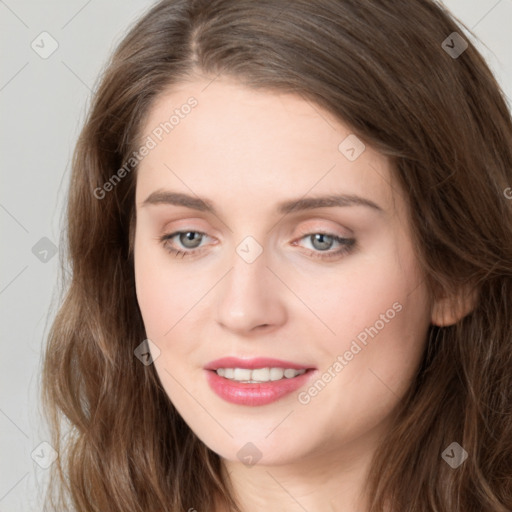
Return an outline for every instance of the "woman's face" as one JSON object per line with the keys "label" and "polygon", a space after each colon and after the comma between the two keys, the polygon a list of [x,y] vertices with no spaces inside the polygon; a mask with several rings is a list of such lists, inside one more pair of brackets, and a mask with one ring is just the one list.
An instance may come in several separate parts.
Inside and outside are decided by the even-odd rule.
{"label": "woman's face", "polygon": [[323,109],[298,96],[251,90],[224,78],[182,84],[156,101],[143,130],[146,150],[137,174],[136,200],[135,269],[137,296],[158,375],[169,397],[188,425],[207,446],[231,462],[281,464],[368,447],[385,429],[393,408],[404,394],[416,372],[423,353],[431,306],[414,252],[407,207],[397,185],[393,181],[388,159],[358,141],[348,128]]}

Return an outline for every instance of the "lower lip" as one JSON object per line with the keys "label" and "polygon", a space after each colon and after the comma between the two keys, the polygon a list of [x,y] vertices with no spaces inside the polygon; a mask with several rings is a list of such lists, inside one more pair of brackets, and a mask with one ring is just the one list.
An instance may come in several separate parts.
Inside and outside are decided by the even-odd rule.
{"label": "lower lip", "polygon": [[289,394],[301,387],[309,380],[314,372],[314,370],[308,370],[303,374],[293,378],[284,378],[277,381],[272,381],[261,383],[242,383],[221,377],[214,371],[209,370],[205,370],[208,383],[212,390],[220,397],[226,401],[235,404],[253,406],[260,406],[272,403]]}

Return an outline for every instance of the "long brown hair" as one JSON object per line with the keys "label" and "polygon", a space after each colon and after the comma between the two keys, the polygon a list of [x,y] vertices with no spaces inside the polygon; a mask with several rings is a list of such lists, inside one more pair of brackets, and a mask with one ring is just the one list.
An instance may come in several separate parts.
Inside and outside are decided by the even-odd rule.
{"label": "long brown hair", "polygon": [[[199,440],[173,407],[152,366],[144,366],[134,355],[134,350],[146,337],[135,293],[132,247],[136,169],[128,169],[107,193],[97,193],[128,160],[141,141],[141,126],[157,96],[173,85],[195,76],[196,71],[213,78],[220,74],[236,78],[242,86],[297,94],[333,113],[362,140],[392,159],[397,182],[410,207],[417,251],[432,298],[475,289],[478,297],[472,312],[453,325],[429,327],[427,350],[415,380],[401,403],[394,428],[375,456],[368,484],[372,512],[381,512],[391,502],[393,512],[512,511],[512,189],[512,120],[503,94],[485,61],[447,11],[432,0],[164,0],[155,5],[135,24],[114,53],[102,77],[74,153],[64,243],[67,247],[63,301],[49,334],[42,377],[43,401],[59,458],[54,462],[46,509],[108,512],[213,510],[215,495],[238,511],[221,468],[220,458]],[[467,451],[468,459],[455,470],[440,455],[454,441]],[[463,39],[469,46],[457,56],[452,49],[464,49]]]}

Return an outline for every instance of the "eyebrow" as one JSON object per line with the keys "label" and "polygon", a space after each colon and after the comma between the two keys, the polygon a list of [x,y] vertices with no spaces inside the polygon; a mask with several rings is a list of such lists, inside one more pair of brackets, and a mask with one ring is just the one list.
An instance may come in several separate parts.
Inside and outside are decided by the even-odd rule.
{"label": "eyebrow", "polygon": [[[288,200],[278,203],[276,209],[279,214],[288,214],[294,212],[327,207],[337,207],[362,206],[370,208],[382,213],[384,210],[376,203],[368,199],[352,194],[343,194],[339,195],[330,195],[315,197],[311,197]],[[217,217],[218,213],[212,203],[208,199],[181,193],[163,190],[157,190],[149,195],[141,204],[142,207],[149,205],[170,205],[181,206],[201,211],[211,213]]]}

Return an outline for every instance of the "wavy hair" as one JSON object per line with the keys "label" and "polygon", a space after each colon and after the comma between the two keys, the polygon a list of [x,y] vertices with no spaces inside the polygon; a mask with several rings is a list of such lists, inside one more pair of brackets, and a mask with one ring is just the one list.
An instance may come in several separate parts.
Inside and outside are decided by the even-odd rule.
{"label": "wavy hair", "polygon": [[[98,84],[74,153],[63,240],[65,248],[62,297],[45,346],[41,395],[59,459],[53,464],[44,510],[100,512],[213,511],[216,496],[232,510],[239,510],[218,456],[204,445],[179,415],[163,389],[153,365],[141,365],[133,351],[146,337],[135,293],[133,256],[135,168],[101,199],[96,192],[120,169],[140,143],[142,125],[156,99],[174,85],[198,76],[229,75],[248,88],[297,94],[332,113],[362,140],[392,160],[394,175],[410,207],[415,247],[432,298],[461,292],[478,294],[472,311],[452,326],[429,326],[427,347],[415,380],[401,401],[394,426],[375,456],[368,479],[371,512],[383,512],[390,503],[394,512],[506,512],[512,510],[512,122],[505,97],[484,59],[460,29],[464,25],[434,0],[163,0],[153,6],[133,25],[110,58]],[[440,458],[444,449],[456,440],[470,456],[455,470]],[[454,31],[469,44],[458,57],[448,50],[455,47]]]}

